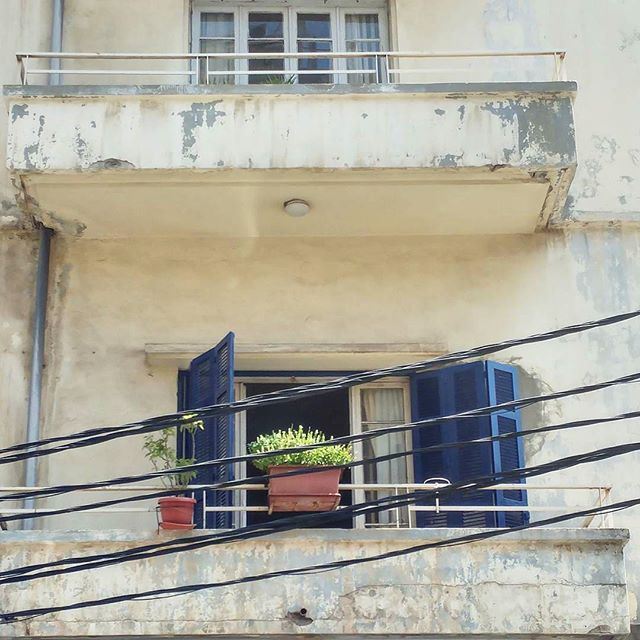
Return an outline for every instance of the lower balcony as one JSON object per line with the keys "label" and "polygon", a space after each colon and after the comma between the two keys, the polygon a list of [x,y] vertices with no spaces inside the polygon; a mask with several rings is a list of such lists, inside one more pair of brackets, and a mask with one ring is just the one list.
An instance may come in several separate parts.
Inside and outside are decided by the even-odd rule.
{"label": "lower balcony", "polygon": [[[289,637],[335,635],[391,637],[505,638],[622,637],[630,632],[623,552],[628,532],[617,529],[545,529],[515,532],[505,536],[461,546],[443,547],[336,570],[201,590],[176,598],[147,599],[56,613],[0,627],[1,637],[187,637],[275,635]],[[323,530],[307,529],[150,559],[3,587],[2,613],[103,598],[126,592],[141,592],[179,585],[211,583],[286,569],[370,556],[426,543],[444,541],[475,530],[399,529],[373,530]],[[122,551],[160,540],[156,534],[112,530],[68,532],[60,531],[4,532],[0,538],[0,567],[4,569],[71,556]]]}

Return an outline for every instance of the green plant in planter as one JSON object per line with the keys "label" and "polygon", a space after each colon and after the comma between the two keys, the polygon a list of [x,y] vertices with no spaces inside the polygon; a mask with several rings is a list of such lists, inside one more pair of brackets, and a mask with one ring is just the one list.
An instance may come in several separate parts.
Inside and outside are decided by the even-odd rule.
{"label": "green plant in planter", "polygon": [[[326,466],[337,466],[351,462],[353,458],[351,448],[347,445],[329,445],[309,450],[293,453],[277,455],[254,460],[253,464],[260,470],[266,471],[270,466],[285,465]],[[278,430],[268,434],[258,436],[247,448],[250,453],[266,453],[277,450],[325,442],[327,438],[320,430],[305,429],[302,425],[295,429],[292,425],[288,430]]]}
{"label": "green plant in planter", "polygon": [[[175,427],[167,427],[156,433],[145,436],[143,448],[145,452],[145,456],[151,463],[156,471],[181,468],[196,463],[196,458],[184,458],[178,457],[175,448],[176,437],[178,433],[183,433],[190,437],[193,445],[196,431],[204,429],[204,423],[200,421],[188,422]],[[198,474],[194,471],[186,471],[182,473],[169,474],[161,476],[162,483],[168,488],[181,492],[185,490],[193,478]]]}

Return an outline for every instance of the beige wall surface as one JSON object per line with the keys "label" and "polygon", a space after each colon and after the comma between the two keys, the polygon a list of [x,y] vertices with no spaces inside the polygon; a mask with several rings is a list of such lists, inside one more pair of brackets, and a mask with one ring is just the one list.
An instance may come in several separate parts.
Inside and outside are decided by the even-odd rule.
{"label": "beige wall surface", "polygon": [[[0,436],[1,448],[24,441],[25,437],[31,344],[30,338],[37,243],[33,237],[24,233],[0,232]],[[22,465],[0,465],[0,485],[23,485],[23,472]]]}

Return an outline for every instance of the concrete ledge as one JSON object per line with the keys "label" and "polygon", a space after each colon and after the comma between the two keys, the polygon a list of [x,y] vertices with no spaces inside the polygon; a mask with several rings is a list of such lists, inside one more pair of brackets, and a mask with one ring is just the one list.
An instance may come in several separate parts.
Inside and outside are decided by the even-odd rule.
{"label": "concrete ledge", "polygon": [[356,85],[344,84],[314,85],[248,85],[226,86],[177,84],[147,85],[61,85],[57,86],[39,85],[7,85],[3,87],[3,95],[13,97],[34,97],[117,96],[162,95],[214,96],[289,95],[297,96],[312,95],[378,95],[445,94],[457,97],[464,95],[541,94],[568,95],[577,93],[577,83],[573,81],[554,81],[550,82],[490,82],[410,84],[386,84]]}
{"label": "concrete ledge", "polygon": [[[288,544],[297,539],[304,540],[305,544],[310,542],[341,543],[377,543],[386,542],[416,544],[423,542],[445,540],[487,531],[487,529],[471,528],[459,529],[387,529],[383,530],[363,529],[308,529],[268,535],[269,544]],[[201,530],[177,534],[163,532],[159,535],[155,531],[137,531],[122,529],[109,529],[107,530],[57,530],[5,531],[0,538],[0,549],[6,544],[21,543],[116,542],[132,542],[141,543],[158,542],[161,538],[183,537],[192,537],[200,535],[206,532]],[[583,544],[605,543],[624,547],[629,540],[629,530],[621,528],[594,529],[580,528],[541,528],[506,533],[496,538],[478,542],[473,544],[518,544],[533,542],[557,544]]]}

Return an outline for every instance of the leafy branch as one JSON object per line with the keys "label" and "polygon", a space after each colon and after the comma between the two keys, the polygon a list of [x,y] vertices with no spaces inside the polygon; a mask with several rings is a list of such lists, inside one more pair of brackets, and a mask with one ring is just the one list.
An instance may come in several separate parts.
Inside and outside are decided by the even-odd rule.
{"label": "leafy branch", "polygon": [[[145,436],[143,448],[146,457],[151,463],[155,471],[164,471],[172,469],[178,469],[195,463],[197,458],[186,458],[177,456],[175,445],[178,434],[186,434],[191,440],[191,450],[194,451],[195,433],[199,430],[205,430],[203,421],[188,422],[175,427],[167,427],[156,433]],[[161,480],[165,487],[181,492],[185,490],[193,478],[198,474],[195,470],[162,475]]]}

